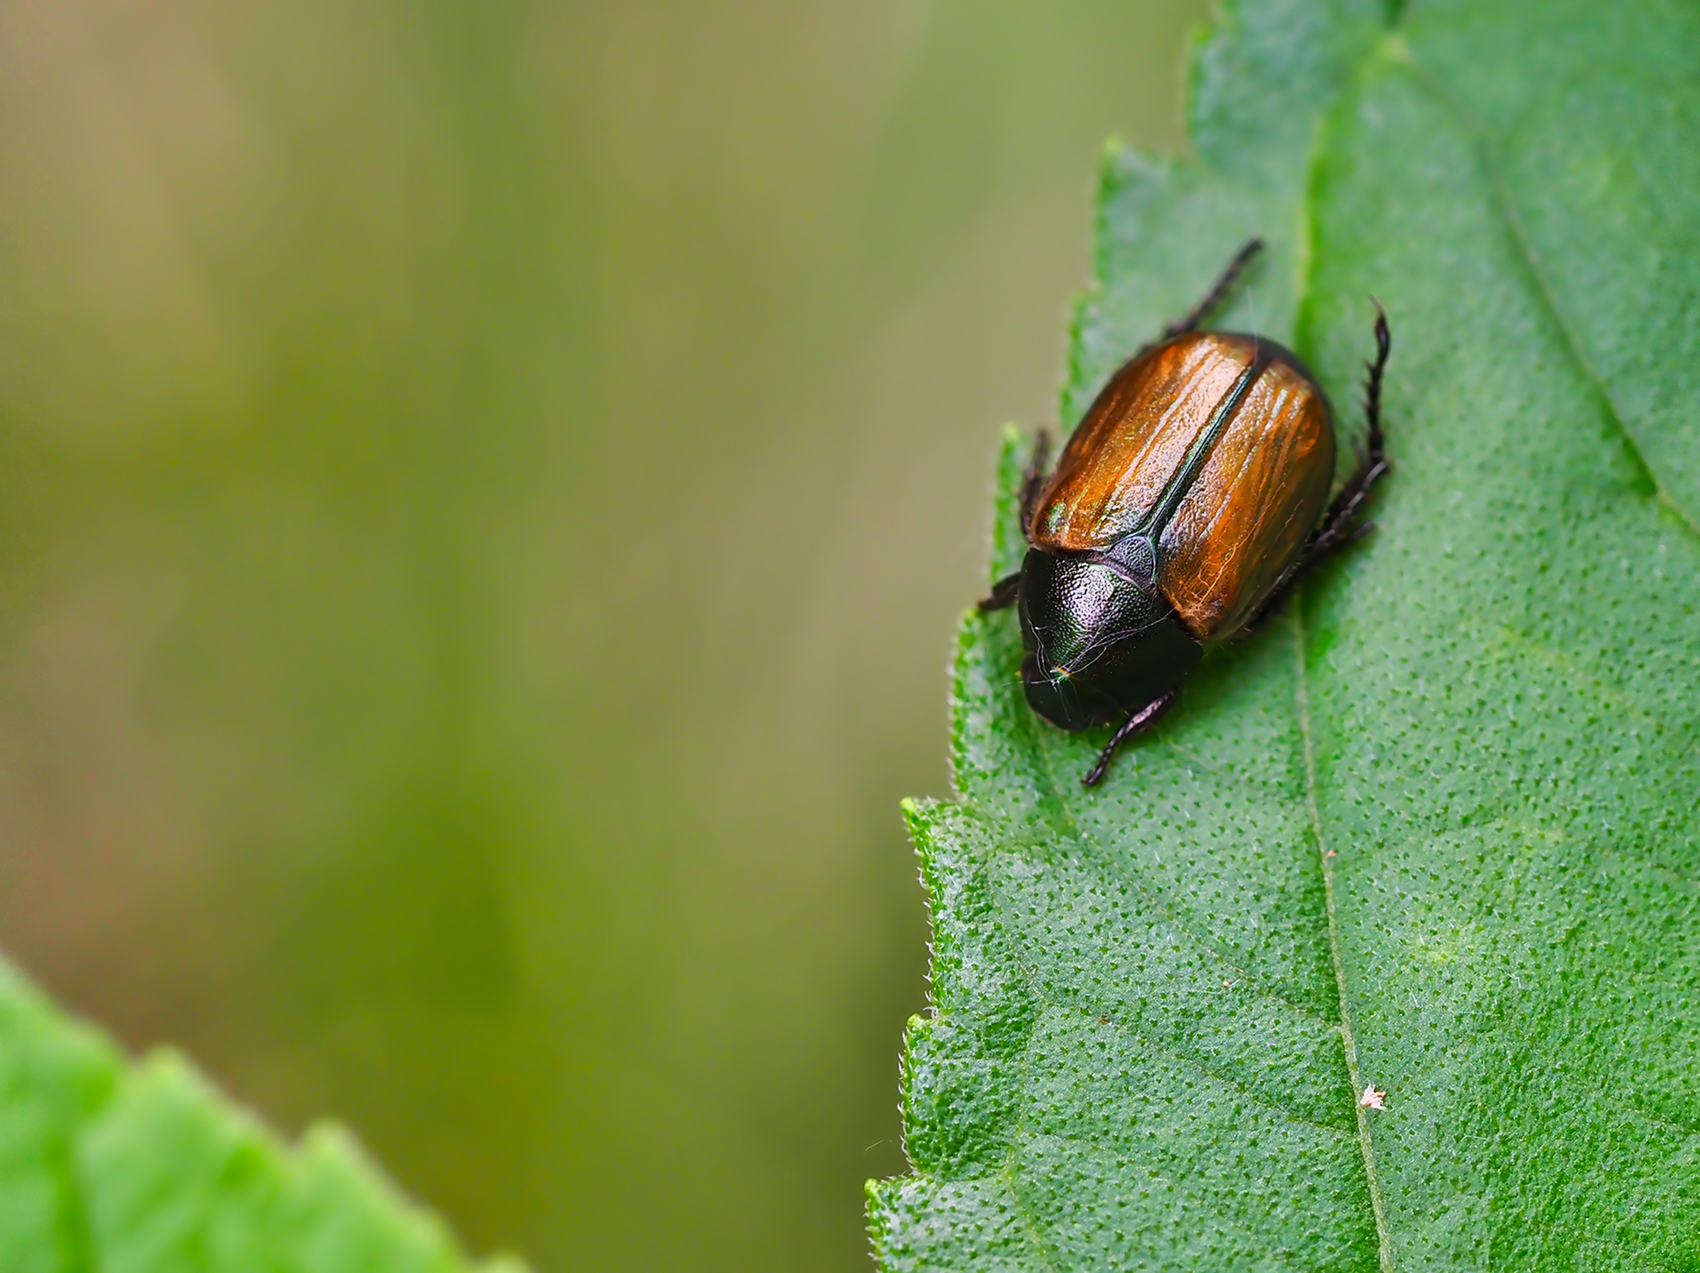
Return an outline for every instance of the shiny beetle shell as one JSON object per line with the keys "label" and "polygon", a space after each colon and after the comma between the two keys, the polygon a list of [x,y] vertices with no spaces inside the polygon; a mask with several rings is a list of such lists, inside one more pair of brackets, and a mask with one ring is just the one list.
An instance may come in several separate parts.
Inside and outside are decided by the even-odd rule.
{"label": "shiny beetle shell", "polygon": [[[1162,342],[1129,361],[1106,385],[1070,439],[1031,513],[1030,536],[1035,549],[1066,554],[1103,552],[1149,523],[1166,493],[1174,506],[1158,530],[1155,583],[1189,633],[1201,643],[1233,635],[1251,619],[1297,560],[1325,508],[1335,466],[1335,431],[1329,403],[1296,356],[1268,339],[1241,334],[1190,332]],[[1191,451],[1205,448],[1191,477],[1180,473]]]}
{"label": "shiny beetle shell", "polygon": [[1025,651],[1020,671],[1027,701],[1037,716],[1068,731],[1121,722],[1082,781],[1091,786],[1103,776],[1119,745],[1162,718],[1208,647],[1251,626],[1296,574],[1370,528],[1357,517],[1373,485],[1388,471],[1380,413],[1381,388],[1392,341],[1385,313],[1376,305],[1375,356],[1365,367],[1365,452],[1330,505],[1336,458],[1335,424],[1327,398],[1300,360],[1283,346],[1259,336],[1198,330],[1263,245],[1254,239],[1243,247],[1199,305],[1113,375],[1079,424],[1047,479],[1044,434],[1037,440],[1021,495],[1022,529],[1030,545],[1019,571],[996,581],[980,610],[1017,607]]}

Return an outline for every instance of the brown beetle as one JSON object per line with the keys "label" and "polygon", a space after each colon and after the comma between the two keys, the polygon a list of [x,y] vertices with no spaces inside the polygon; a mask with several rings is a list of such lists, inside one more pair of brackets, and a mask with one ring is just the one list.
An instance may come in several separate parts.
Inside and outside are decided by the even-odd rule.
{"label": "brown beetle", "polygon": [[1262,336],[1196,330],[1263,245],[1255,239],[1243,248],[1202,303],[1114,373],[1070,438],[1053,473],[1046,480],[1047,437],[1040,433],[1022,492],[1021,523],[1030,547],[1020,571],[998,582],[980,607],[984,612],[1017,603],[1027,653],[1021,670],[1029,703],[1041,717],[1068,731],[1122,722],[1083,781],[1097,783],[1121,742],[1156,723],[1206,649],[1248,629],[1301,570],[1332,548],[1370,529],[1351,525],[1370,488],[1386,471],[1379,396],[1391,340],[1385,316],[1377,304],[1376,351],[1366,382],[1367,449],[1363,460],[1331,505],[1327,500],[1337,458],[1333,414],[1324,392],[1294,353]]}

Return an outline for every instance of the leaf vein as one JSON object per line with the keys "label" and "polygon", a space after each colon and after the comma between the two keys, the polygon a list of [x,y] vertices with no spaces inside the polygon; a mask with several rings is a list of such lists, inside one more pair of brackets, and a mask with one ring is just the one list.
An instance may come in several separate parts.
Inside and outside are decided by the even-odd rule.
{"label": "leaf vein", "polygon": [[1265,988],[1247,969],[1226,957],[1217,945],[1194,931],[1177,918],[1170,906],[1158,896],[1138,872],[1128,868],[1119,857],[1110,853],[1076,819],[1065,796],[1048,750],[1035,739],[1030,750],[1037,754],[1038,762],[1035,768],[1042,776],[1056,801],[1069,828],[1077,841],[1092,848],[1114,867],[1164,921],[1197,949],[1232,974],[1234,979],[1245,982],[1247,989],[1327,1028],[1337,1028],[1337,1023],[1277,991]]}
{"label": "leaf vein", "polygon": [[1700,539],[1700,524],[1676,501],[1648,459],[1606,383],[1587,356],[1577,332],[1559,304],[1539,264],[1539,256],[1528,239],[1505,185],[1489,131],[1441,86],[1421,65],[1415,64],[1414,82],[1441,110],[1453,117],[1474,145],[1491,194],[1491,204],[1524,271],[1534,298],[1559,332],[1564,352],[1596,395],[1663,503],[1692,535]]}
{"label": "leaf vein", "polygon": [[[1302,613],[1302,584],[1294,587],[1288,607],[1295,639],[1295,706],[1303,744],[1307,798],[1324,887],[1330,945],[1340,1004],[1340,1029],[1354,1094],[1362,1081],[1357,1060],[1333,878],[1318,803],[1315,756],[1306,667],[1306,639]],[[1354,1103],[1359,1143],[1378,1234],[1379,1262],[1384,1273],[1393,1273],[1394,1267],[1388,1216],[1377,1173],[1367,1109]]]}
{"label": "leaf vein", "polygon": [[1333,1136],[1342,1137],[1348,1134],[1341,1128],[1312,1119],[1259,1095],[1242,1081],[1211,1069],[1192,1056],[1162,1045],[1113,1017],[1105,1018],[1086,1009],[1074,1008],[1046,997],[1034,981],[1034,993],[1044,1006],[1060,1013],[1081,1015],[1096,1020],[1107,1020],[1110,1025],[1150,1052],[1190,1068],[1206,1078],[1232,1088],[1244,1096],[1249,1103],[1298,1123],[1322,1130]]}
{"label": "leaf vein", "polygon": [[[1266,1245],[1254,1229],[1244,1223],[1222,1215],[1207,1198],[1181,1184],[1174,1179],[1130,1156],[1125,1156],[1124,1161],[1143,1172],[1147,1178],[1161,1183],[1196,1204],[1201,1212],[1208,1212],[1217,1223],[1243,1236],[1247,1241],[1247,1249],[1279,1263],[1283,1267],[1297,1270],[1311,1267],[1294,1264],[1285,1252]],[[1017,1206],[1025,1211],[1025,1204],[1019,1198],[1013,1182],[1010,1182],[1011,1194],[1017,1196]],[[1091,1143],[1072,1140],[1071,1143]]]}

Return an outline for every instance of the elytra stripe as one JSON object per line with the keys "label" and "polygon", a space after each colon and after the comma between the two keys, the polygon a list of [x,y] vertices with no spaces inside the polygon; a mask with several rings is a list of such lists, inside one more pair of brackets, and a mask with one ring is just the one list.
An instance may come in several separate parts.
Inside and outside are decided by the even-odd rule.
{"label": "elytra stripe", "polygon": [[1151,512],[1132,533],[1144,535],[1157,545],[1168,522],[1192,485],[1215,443],[1226,430],[1251,387],[1273,359],[1259,344],[1254,346],[1254,357],[1216,408],[1208,425],[1193,442],[1179,468],[1167,484]]}

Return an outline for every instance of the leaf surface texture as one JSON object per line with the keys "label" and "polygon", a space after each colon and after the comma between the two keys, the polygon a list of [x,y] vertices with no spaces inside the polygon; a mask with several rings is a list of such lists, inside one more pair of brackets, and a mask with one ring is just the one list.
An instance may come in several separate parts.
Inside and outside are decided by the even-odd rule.
{"label": "leaf surface texture", "polygon": [[[1020,637],[1011,613],[965,618],[956,662],[953,749],[959,801],[908,806],[934,910],[934,1010],[907,1037],[904,1113],[914,1176],[869,1186],[876,1250],[885,1269],[1646,1270],[1700,1268],[1700,527],[1700,8],[1687,4],[1410,3],[1395,11],[1341,0],[1242,0],[1194,52],[1191,160],[1111,153],[1100,194],[1097,286],[1080,307],[1062,412],[1072,424],[1117,363],[1184,310],[1243,239],[1259,233],[1272,249],[1216,326],[1274,335],[1307,358],[1337,405],[1349,464],[1374,295],[1387,307],[1396,340],[1385,397],[1393,476],[1376,492],[1376,533],[1305,578],[1262,631],[1207,660],[1160,731],[1124,751],[1098,790],[1078,785],[1105,733],[1069,736],[1035,720],[1019,692]],[[1014,495],[1026,444],[1012,433],[1001,462],[993,576],[1020,563]],[[1358,1104],[1366,1085],[1387,1092],[1384,1111]]]}

